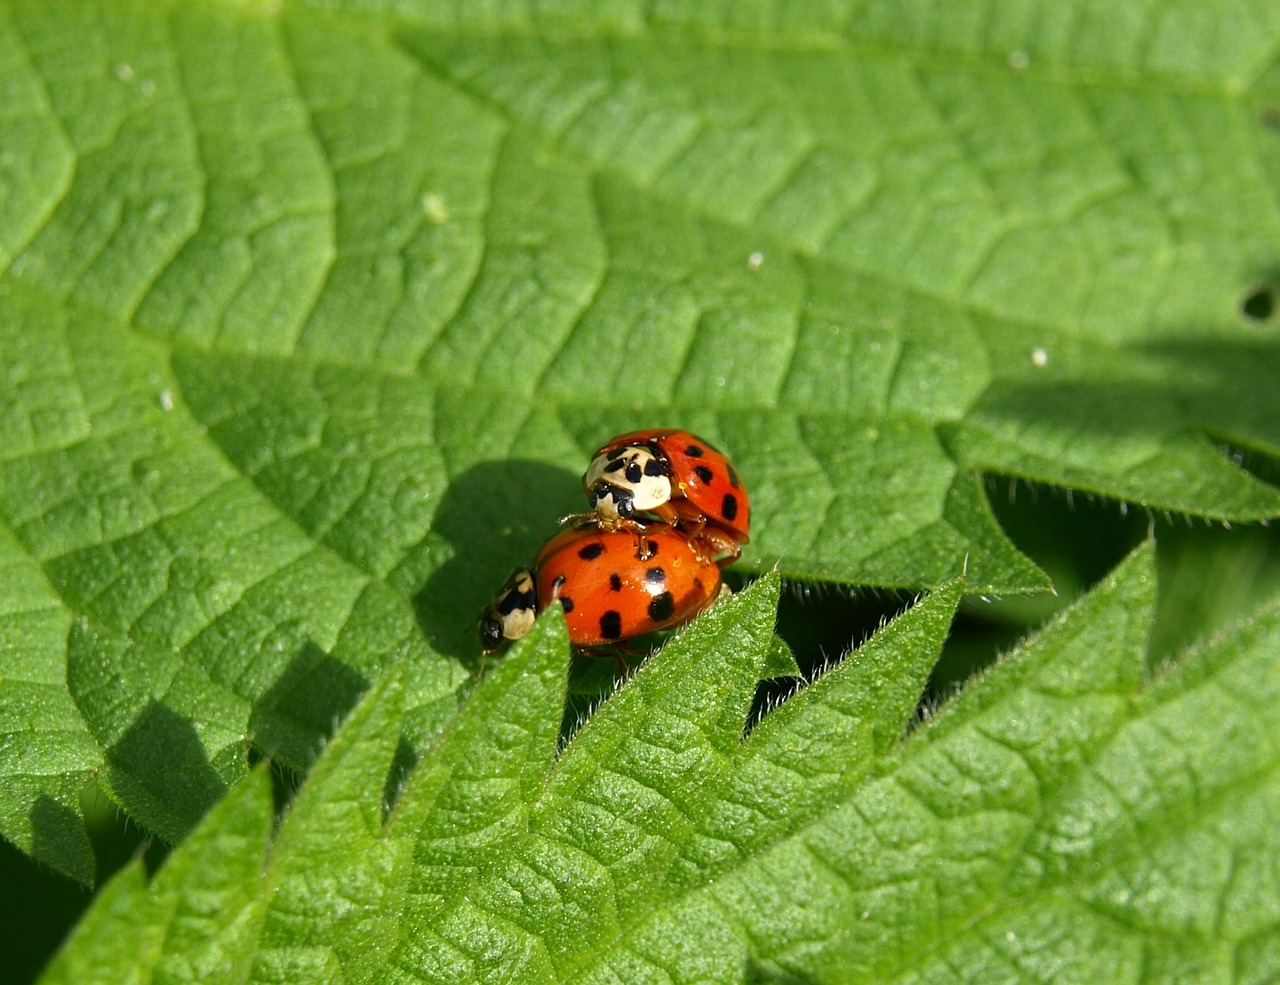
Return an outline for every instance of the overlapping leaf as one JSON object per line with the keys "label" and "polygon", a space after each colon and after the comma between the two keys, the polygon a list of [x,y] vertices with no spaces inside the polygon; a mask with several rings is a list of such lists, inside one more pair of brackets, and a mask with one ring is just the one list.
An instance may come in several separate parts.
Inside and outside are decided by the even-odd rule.
{"label": "overlapping leaf", "polygon": [[[262,775],[233,792],[148,886],[133,869],[115,879],[49,972],[46,981],[117,982],[176,968],[174,981],[740,981],[747,978],[817,981],[1165,980],[1190,974],[1211,981],[1263,980],[1276,974],[1280,892],[1271,876],[1280,734],[1274,662],[1280,622],[1274,609],[1152,683],[1144,681],[1143,659],[1155,588],[1151,550],[1144,547],[1098,589],[901,743],[958,594],[955,585],[917,604],[834,670],[741,733],[759,663],[769,647],[775,586],[761,583],[697,622],[608,700],[552,763],[567,653],[561,623],[551,619],[478,689],[384,815],[384,785],[395,756],[402,689],[385,685],[363,705],[326,752],[274,839],[269,835],[270,796]],[[184,950],[198,928],[200,950]]]}
{"label": "overlapping leaf", "polygon": [[1018,591],[1046,584],[991,518],[976,471],[990,469],[1207,517],[1246,519],[1280,513],[1280,497],[1225,459],[1214,442],[1272,452],[1279,446],[1270,325],[1239,317],[1239,298],[1274,278],[1276,139],[1266,108],[1279,94],[1276,15],[1238,0],[1194,6],[1171,0],[1122,15],[1105,3],[1080,0],[1031,21],[877,3],[784,10],[741,3],[448,9],[419,3],[0,5],[0,568],[9,574],[0,603],[0,832],[27,851],[84,881],[93,874],[76,795],[91,774],[145,827],[177,839],[245,769],[250,744],[304,769],[333,722],[392,664],[403,664],[409,742],[419,748],[448,720],[475,656],[466,618],[580,499],[575,478],[591,448],[615,429],[672,422],[703,431],[730,451],[753,490],[756,526],[746,564],[798,576],[883,585],[938,585],[965,567],[973,590]]}

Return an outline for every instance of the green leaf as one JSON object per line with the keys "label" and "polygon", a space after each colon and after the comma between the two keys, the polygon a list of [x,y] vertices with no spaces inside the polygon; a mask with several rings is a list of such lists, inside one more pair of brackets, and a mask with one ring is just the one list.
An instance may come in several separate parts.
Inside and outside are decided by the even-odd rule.
{"label": "green leaf", "polygon": [[247,771],[251,748],[305,771],[336,721],[393,667],[403,668],[406,749],[418,756],[447,723],[478,660],[470,615],[583,498],[576,482],[589,453],[613,432],[660,423],[691,427],[729,450],[751,490],[755,521],[744,569],[886,587],[937,587],[962,573],[973,593],[1042,591],[1049,581],[1003,534],[986,501],[981,474],[994,472],[1221,521],[1280,516],[1280,494],[1224,456],[1223,449],[1280,454],[1273,317],[1241,310],[1243,297],[1275,291],[1277,46],[1280,16],[1245,0],[1137,5],[1075,0],[1030,19],[1008,4],[986,15],[916,2],[774,7],[742,2],[445,6],[409,0],[42,5],[0,1],[0,667],[0,834],[45,863],[86,882],[94,873],[77,794],[92,777],[145,829],[176,841]]}
{"label": "green leaf", "polygon": [[1280,891],[1270,876],[1280,750],[1274,656],[1280,635],[1278,607],[1148,682],[1142,669],[1156,573],[1148,544],[1070,610],[902,739],[959,597],[957,584],[919,602],[832,670],[742,732],[759,665],[769,651],[777,580],[769,577],[695,621],[601,706],[557,757],[555,748],[568,654],[562,621],[554,612],[482,682],[385,814],[385,782],[392,777],[403,688],[395,682],[370,695],[325,752],[265,853],[261,833],[271,803],[264,783],[242,784],[174,855],[148,887],[131,868],[109,884],[44,981],[122,981],[177,960],[183,942],[144,946],[215,886],[228,902],[200,924],[204,955],[238,949],[235,965],[202,965],[200,980],[503,981],[900,981],[1264,979],[1277,973]]}
{"label": "green leaf", "polygon": [[802,673],[798,665],[793,651],[781,637],[775,635],[770,648],[766,655],[762,670],[762,676],[767,679],[771,679],[791,677],[801,677]]}
{"label": "green leaf", "polygon": [[268,773],[259,769],[221,801],[148,885],[140,859],[129,864],[106,884],[67,945],[45,971],[46,980],[140,982],[153,980],[194,981],[228,980],[246,951],[253,947],[263,908],[258,896],[261,859],[271,831],[272,807]]}

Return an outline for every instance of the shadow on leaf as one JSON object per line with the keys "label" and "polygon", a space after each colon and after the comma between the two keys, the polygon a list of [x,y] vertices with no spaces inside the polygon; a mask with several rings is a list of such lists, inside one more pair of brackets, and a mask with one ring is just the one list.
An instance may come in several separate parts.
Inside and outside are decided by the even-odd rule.
{"label": "shadow on leaf", "polygon": [[269,755],[299,769],[307,769],[320,751],[322,741],[330,737],[371,683],[356,670],[334,658],[309,640],[293,658],[273,685],[268,689],[254,708],[250,721],[250,731],[256,743]]}
{"label": "shadow on leaf", "polygon": [[119,801],[130,805],[130,813],[167,841],[176,842],[186,835],[205,813],[227,790],[226,784],[211,764],[192,723],[157,700],[151,699],[121,737],[106,750],[107,778]]}
{"label": "shadow on leaf", "polygon": [[[1280,445],[1280,392],[1274,385],[1274,367],[1280,364],[1280,342],[1262,338],[1254,340],[1191,338],[1118,348],[1107,367],[1085,367],[1054,376],[1053,352],[1048,352],[1044,379],[1022,377],[994,381],[963,423],[943,425],[939,431],[952,454],[965,461],[968,435],[987,428],[1029,444],[1045,439],[1063,444],[1081,437],[1100,443],[1100,449],[1117,449],[1127,467],[1145,466],[1153,447],[1164,447],[1174,455],[1187,456],[1194,447],[1188,438],[1230,445],[1232,453],[1243,449],[1259,460],[1249,472],[1276,484],[1275,450]],[[1155,498],[1148,481],[1139,483],[1138,489]],[[1192,457],[1188,469],[1206,461]]]}
{"label": "shadow on leaf", "polygon": [[83,819],[77,811],[47,795],[40,795],[31,807],[32,845],[32,857],[87,886],[94,883],[94,856]]}
{"label": "shadow on leaf", "polygon": [[531,461],[513,460],[480,463],[461,474],[446,490],[432,522],[434,532],[445,539],[453,550],[453,556],[437,569],[414,598],[415,611],[422,630],[435,648],[475,669],[480,665],[480,643],[474,627],[480,611],[494,596],[513,567],[531,563],[538,547],[558,530],[557,517],[587,508],[578,477],[565,469]]}
{"label": "shadow on leaf", "polygon": [[1105,434],[1158,436],[1191,424],[1211,432],[1244,433],[1280,446],[1280,392],[1274,385],[1274,370],[1280,363],[1280,342],[1261,338],[1254,341],[1189,338],[1119,348],[1114,361],[1103,371],[1085,377],[1082,370],[1065,378],[1048,377],[1042,382],[1025,378],[994,383],[976,409],[1013,422],[1047,420],[1078,428],[1085,423]]}
{"label": "shadow on leaf", "polygon": [[813,985],[815,979],[806,976],[802,976],[775,968],[769,968],[757,962],[751,962],[748,966],[744,980],[747,985]]}

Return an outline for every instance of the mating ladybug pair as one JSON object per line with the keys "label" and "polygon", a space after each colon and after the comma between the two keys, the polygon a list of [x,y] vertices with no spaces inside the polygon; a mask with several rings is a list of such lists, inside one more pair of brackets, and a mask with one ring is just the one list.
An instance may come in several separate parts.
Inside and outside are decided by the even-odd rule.
{"label": "mating ladybug pair", "polygon": [[479,630],[486,653],[528,633],[538,613],[558,599],[564,610],[571,642],[582,647],[604,646],[684,623],[708,607],[723,591],[720,569],[740,557],[742,544],[748,542],[749,500],[736,471],[727,458],[707,442],[684,430],[650,429],[616,436],[596,452],[582,480],[593,511],[561,518],[575,525],[556,534],[539,549],[531,568],[517,569],[481,616]]}

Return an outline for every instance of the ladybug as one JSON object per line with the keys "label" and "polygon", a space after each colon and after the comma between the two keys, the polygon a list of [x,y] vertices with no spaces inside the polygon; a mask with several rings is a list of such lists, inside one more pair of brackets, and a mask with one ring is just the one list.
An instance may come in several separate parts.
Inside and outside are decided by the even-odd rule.
{"label": "ladybug", "polygon": [[646,557],[637,557],[634,533],[593,527],[564,529],[541,546],[532,569],[516,569],[496,599],[481,615],[479,629],[485,651],[490,653],[505,640],[518,639],[529,631],[537,613],[558,600],[564,609],[570,640],[580,648],[615,644],[637,636],[683,624],[708,607],[723,591],[719,566],[695,550],[688,538],[676,529],[656,528],[644,532]]}
{"label": "ladybug", "polygon": [[538,610],[533,574],[529,568],[517,568],[507,579],[497,597],[482,613],[478,625],[483,651],[487,653],[494,651],[505,641],[521,639],[532,627]]}
{"label": "ladybug", "polygon": [[701,552],[724,555],[722,565],[737,559],[749,537],[749,499],[735,468],[725,455],[708,442],[687,431],[675,429],[649,429],[616,436],[597,451],[581,481],[595,514],[585,514],[603,529],[642,532],[648,529],[636,514],[648,514],[659,522],[682,529]]}

